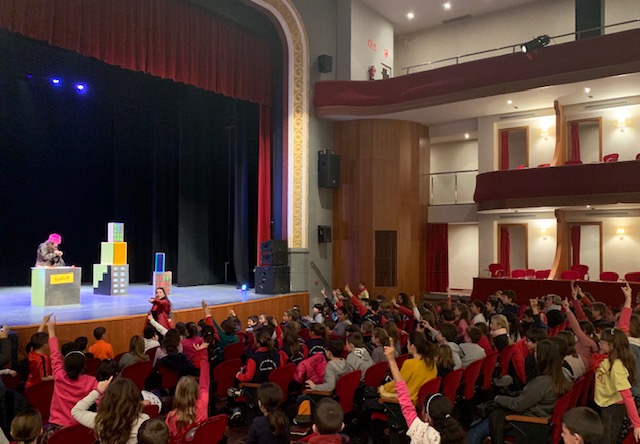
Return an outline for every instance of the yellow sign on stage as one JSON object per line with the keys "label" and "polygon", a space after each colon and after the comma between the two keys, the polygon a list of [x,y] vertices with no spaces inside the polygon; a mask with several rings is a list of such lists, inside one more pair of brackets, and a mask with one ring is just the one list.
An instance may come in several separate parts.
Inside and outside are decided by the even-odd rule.
{"label": "yellow sign on stage", "polygon": [[54,285],[56,284],[60,284],[73,283],[74,281],[74,274],[72,273],[65,273],[63,274],[55,274],[50,276],[50,284]]}

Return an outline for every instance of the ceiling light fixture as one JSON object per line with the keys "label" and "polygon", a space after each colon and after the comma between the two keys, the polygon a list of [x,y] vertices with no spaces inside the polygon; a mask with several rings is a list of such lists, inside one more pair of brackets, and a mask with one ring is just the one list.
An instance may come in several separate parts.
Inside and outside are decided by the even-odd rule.
{"label": "ceiling light fixture", "polygon": [[469,133],[465,133],[464,135],[465,139],[469,139],[470,137]]}
{"label": "ceiling light fixture", "polygon": [[592,88],[586,87],[585,86],[584,91],[587,95],[588,94],[590,93],[591,89]]}
{"label": "ceiling light fixture", "polygon": [[414,19],[415,16],[413,12],[409,12],[408,14],[407,12],[407,18],[410,20]]}
{"label": "ceiling light fixture", "polygon": [[521,45],[521,49],[523,53],[527,53],[546,46],[550,43],[550,35],[542,35],[532,39],[532,40]]}
{"label": "ceiling light fixture", "polygon": [[443,4],[443,8],[446,10],[450,10],[452,6],[451,3],[452,2],[447,2]]}
{"label": "ceiling light fixture", "polygon": [[507,100],[507,104],[511,105],[513,102],[512,100]]}

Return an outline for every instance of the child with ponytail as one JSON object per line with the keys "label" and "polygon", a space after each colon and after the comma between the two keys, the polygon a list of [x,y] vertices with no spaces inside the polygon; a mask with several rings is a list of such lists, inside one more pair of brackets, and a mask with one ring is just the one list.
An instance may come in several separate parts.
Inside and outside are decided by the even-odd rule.
{"label": "child with ponytail", "polygon": [[42,418],[38,410],[31,408],[25,408],[15,416],[11,424],[11,436],[16,444],[38,444],[43,432]]}
{"label": "child with ponytail", "polygon": [[424,420],[418,417],[415,407],[411,400],[406,383],[402,377],[395,359],[395,348],[392,344],[383,348],[395,383],[395,388],[403,415],[409,428],[407,434],[411,439],[412,443],[434,444],[441,443],[462,444],[466,443],[466,434],[460,424],[451,416],[452,406],[448,399],[440,394],[434,394],[427,397],[423,411]]}
{"label": "child with ponytail", "polygon": [[280,406],[283,400],[283,392],[279,386],[270,382],[265,382],[257,389],[257,398],[259,407],[264,416],[256,418],[252,421],[245,444],[285,444],[289,443],[289,422],[287,417],[284,413],[280,411]]}

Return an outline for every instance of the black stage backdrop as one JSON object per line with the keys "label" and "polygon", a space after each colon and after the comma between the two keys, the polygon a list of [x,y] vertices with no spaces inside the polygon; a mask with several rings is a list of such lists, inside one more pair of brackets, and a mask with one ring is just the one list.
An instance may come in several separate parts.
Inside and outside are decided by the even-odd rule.
{"label": "black stage backdrop", "polygon": [[[2,217],[0,285],[27,285],[37,246],[53,231],[63,236],[62,250],[67,263],[83,267],[83,282],[91,281],[92,264],[99,262],[100,242],[106,240],[106,224],[111,221],[124,222],[131,282],[150,282],[154,253],[161,250],[167,254],[167,270],[172,271],[178,286],[223,283],[227,269],[229,282],[251,283],[255,264],[257,200],[258,106],[188,86],[117,68],[89,58],[0,30],[0,179],[0,213]],[[73,86],[77,82],[86,83],[86,91],[80,95]],[[62,80],[59,86],[53,86],[49,80],[55,76]]]}

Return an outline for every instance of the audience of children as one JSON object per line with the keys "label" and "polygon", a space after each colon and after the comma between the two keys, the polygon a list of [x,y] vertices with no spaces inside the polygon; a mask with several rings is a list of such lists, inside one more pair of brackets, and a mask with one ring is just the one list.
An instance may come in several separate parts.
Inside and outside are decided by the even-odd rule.
{"label": "audience of children", "polygon": [[[263,414],[251,423],[246,443],[285,443],[293,433],[307,434],[312,420],[314,434],[307,442],[347,442],[340,405],[329,399],[311,402],[307,395],[299,396],[296,423],[305,427],[291,427],[289,419],[281,410],[283,395],[279,385],[268,382],[270,373],[288,362],[296,365],[294,380],[315,392],[333,392],[341,375],[360,369],[364,381],[367,370],[375,363],[388,361],[393,380],[377,388],[380,397],[399,401],[412,443],[480,443],[489,435],[493,442],[503,442],[505,434],[538,433],[536,427],[519,424],[515,433],[505,416],[515,413],[549,418],[558,399],[586,372],[595,371],[594,399],[600,414],[583,407],[566,412],[561,430],[566,443],[596,443],[603,434],[605,442],[620,443],[628,432],[627,423],[631,422],[634,438],[640,439],[640,316],[631,313],[631,287],[624,287],[625,305],[620,309],[592,301],[579,287],[574,287],[568,301],[555,294],[530,300],[526,308],[516,305],[516,294],[508,289],[488,298],[487,302],[445,302],[436,306],[415,303],[415,298],[400,292],[392,304],[383,299],[371,300],[354,295],[346,285],[344,298],[338,289],[321,304],[313,305],[311,316],[303,316],[298,306],[284,312],[281,325],[266,313],[246,319],[244,365],[236,377],[237,383],[250,382],[261,384],[256,396],[258,410]],[[128,353],[121,355],[119,368],[150,359],[146,352],[157,346],[154,366],[161,364],[179,370],[179,380],[165,424],[142,413],[142,394],[131,381],[113,375],[118,371],[104,326],[94,329],[95,342],[87,351],[103,361],[97,378],[83,374],[86,358],[77,343],[69,343],[60,348],[55,332],[55,320],[46,316],[28,347],[29,373],[25,381],[26,388],[51,378],[55,381],[49,421],[44,432],[38,415],[27,409],[15,417],[10,431],[14,440],[45,443],[55,430],[78,423],[94,429],[101,444],[130,443],[185,443],[190,427],[209,416],[209,383],[212,369],[220,360],[225,346],[239,341],[240,321],[232,310],[219,326],[203,300],[203,320],[176,324],[175,330],[169,320],[170,304],[163,291],[158,288],[149,322],[142,335],[131,336]],[[480,360],[515,343],[524,363],[526,385],[513,374],[513,368],[506,369],[524,389],[515,396],[497,395],[486,415],[471,426],[468,438],[448,398],[436,393],[427,395],[418,415],[414,406],[423,383]],[[365,396],[364,401],[355,399],[360,414],[381,409],[379,401]],[[374,420],[367,429],[375,440],[380,439],[384,425]],[[395,359],[404,352],[410,356],[399,369]],[[301,325],[309,330],[306,342],[300,336]],[[234,398],[244,393],[233,389]],[[500,387],[497,393],[510,392]],[[199,381],[189,375],[199,374]]]}

